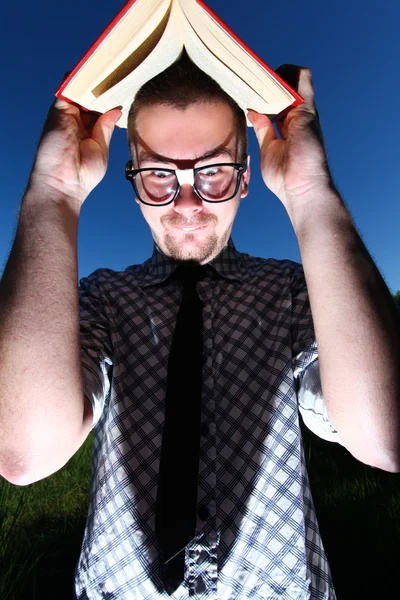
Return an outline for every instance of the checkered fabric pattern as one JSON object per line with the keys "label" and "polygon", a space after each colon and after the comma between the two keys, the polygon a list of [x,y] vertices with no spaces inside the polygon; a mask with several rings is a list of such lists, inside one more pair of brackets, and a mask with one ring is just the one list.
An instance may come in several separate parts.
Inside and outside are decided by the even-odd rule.
{"label": "checkered fabric pattern", "polygon": [[185,579],[171,597],[165,592],[160,575],[161,558],[155,535],[155,508],[165,408],[167,361],[183,289],[169,277],[177,265],[154,247],[153,256],[142,265],[131,266],[120,272],[101,268],[80,281],[80,320],[85,393],[94,406],[94,436],[90,504],[80,558],[76,567],[74,592],[78,600],[157,600],[161,598],[215,600],[332,600],[336,598],[316,518],[304,457],[298,410],[309,428],[322,437],[343,444],[327,413],[320,387],[317,348],[302,266],[292,261],[258,258],[237,251],[231,239],[218,257],[209,263],[214,268],[196,285],[204,306],[203,395],[196,537],[185,549]]}

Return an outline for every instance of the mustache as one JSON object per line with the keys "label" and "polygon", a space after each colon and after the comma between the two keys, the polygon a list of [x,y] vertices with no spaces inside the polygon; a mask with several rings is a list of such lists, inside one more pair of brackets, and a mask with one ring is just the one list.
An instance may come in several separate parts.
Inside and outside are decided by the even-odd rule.
{"label": "mustache", "polygon": [[160,220],[163,226],[185,226],[183,225],[192,226],[196,226],[205,225],[211,223],[217,223],[217,218],[215,215],[211,215],[199,219],[195,217],[191,219],[185,219],[178,215],[164,215]]}

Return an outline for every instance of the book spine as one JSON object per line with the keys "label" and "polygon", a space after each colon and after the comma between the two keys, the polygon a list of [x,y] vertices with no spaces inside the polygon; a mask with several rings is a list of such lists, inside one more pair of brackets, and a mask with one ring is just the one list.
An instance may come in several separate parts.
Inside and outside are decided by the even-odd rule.
{"label": "book spine", "polygon": [[[228,35],[232,37],[257,63],[273,76],[275,80],[279,82],[294,98],[294,100],[289,109],[304,103],[304,99],[293,89],[270,67],[256,54],[223,22],[203,0],[195,0],[210,16],[213,20],[217,22],[220,27],[224,29]],[[284,111],[274,118],[274,121],[279,120],[285,111]]]}

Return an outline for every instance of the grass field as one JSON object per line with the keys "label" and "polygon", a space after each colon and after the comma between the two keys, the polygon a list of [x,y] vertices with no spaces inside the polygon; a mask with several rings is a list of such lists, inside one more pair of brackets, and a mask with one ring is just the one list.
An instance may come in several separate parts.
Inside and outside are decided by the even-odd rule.
{"label": "grass field", "polygon": [[[322,537],[331,567],[338,600],[394,600],[399,597],[400,581],[400,474],[392,474],[368,467],[358,462],[342,447],[322,441],[304,428],[304,438],[308,468]],[[75,565],[79,555],[89,502],[90,466],[92,439],[91,434],[85,444],[64,468],[53,476],[27,487],[15,487],[0,478],[0,600],[70,600]]]}

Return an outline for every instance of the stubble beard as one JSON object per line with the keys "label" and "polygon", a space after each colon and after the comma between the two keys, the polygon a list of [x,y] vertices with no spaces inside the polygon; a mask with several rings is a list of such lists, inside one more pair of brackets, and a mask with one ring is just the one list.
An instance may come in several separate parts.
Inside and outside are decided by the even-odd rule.
{"label": "stubble beard", "polygon": [[196,242],[196,235],[192,233],[186,233],[183,241],[179,242],[171,235],[166,233],[163,240],[167,254],[177,261],[193,261],[200,264],[207,262],[219,253],[220,250],[218,237],[214,231],[204,239],[200,244]]}
{"label": "stubble beard", "polygon": [[[151,230],[155,243],[164,254],[177,261],[192,261],[200,264],[204,264],[210,261],[220,253],[227,243],[239,208],[240,200],[236,202],[234,213],[230,222],[222,235],[218,236],[216,232],[216,227],[218,223],[218,219],[216,215],[209,215],[205,218],[187,221],[178,215],[164,215],[160,220],[164,230],[164,234],[162,237],[157,235],[155,231]],[[196,241],[197,237],[196,233],[185,232],[183,236],[175,236],[168,232],[171,225],[189,225],[193,226],[206,224],[211,229],[210,233],[200,241]]]}
{"label": "stubble beard", "polygon": [[170,225],[183,224],[179,219],[167,217],[162,218],[161,222],[164,228],[164,234],[162,238],[152,231],[154,240],[162,252],[176,261],[192,261],[201,264],[208,262],[218,255],[228,240],[231,227],[219,238],[215,230],[216,225],[218,221],[215,216],[211,216],[207,220],[203,219],[196,222],[185,222],[193,226],[197,225],[206,224],[211,229],[210,233],[201,240],[197,240],[197,234],[189,231],[176,237],[167,231]]}
{"label": "stubble beard", "polygon": [[209,235],[198,241],[196,233],[186,232],[181,236],[174,237],[165,227],[163,236],[157,236],[153,230],[153,237],[158,247],[169,257],[177,261],[191,261],[202,264],[212,259],[219,251],[220,242],[213,226],[210,223],[209,226],[212,230]]}

